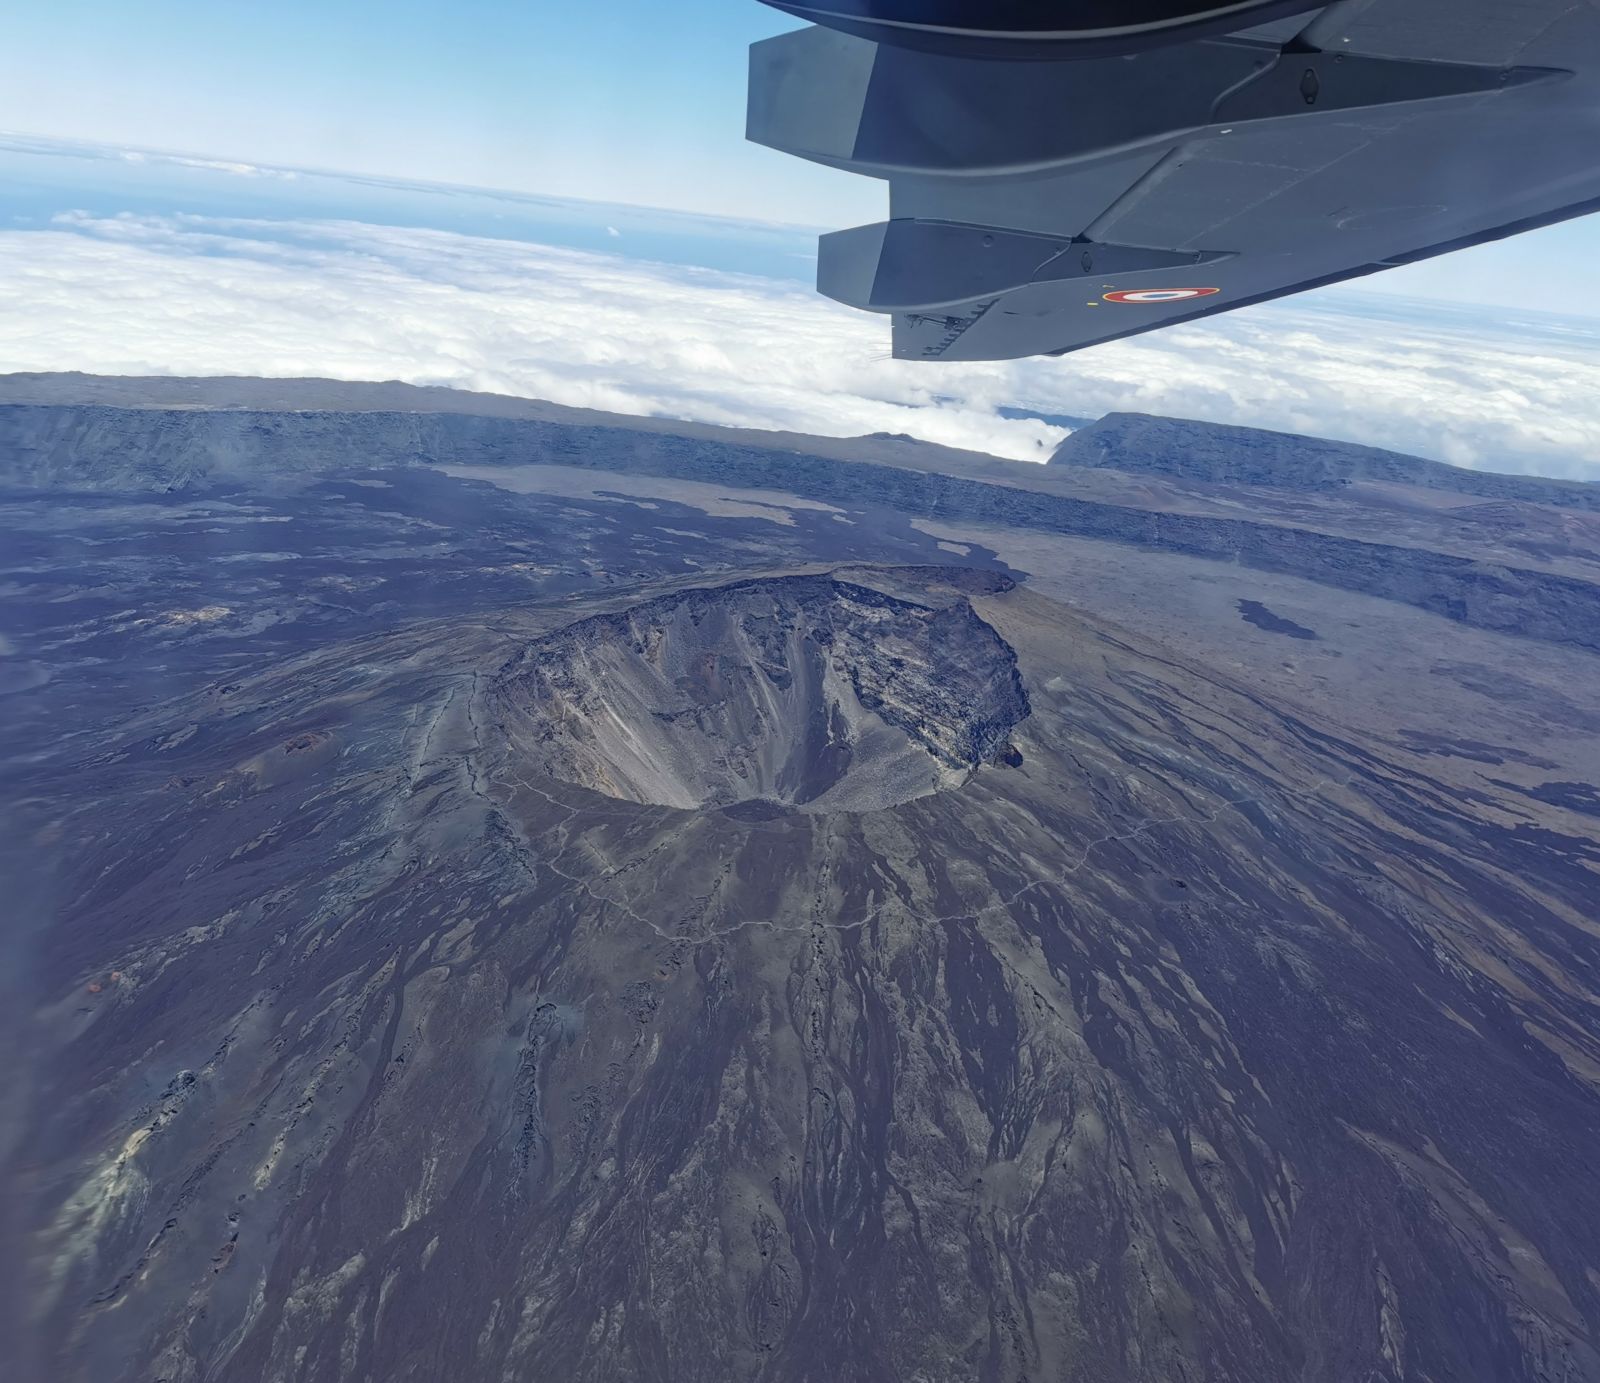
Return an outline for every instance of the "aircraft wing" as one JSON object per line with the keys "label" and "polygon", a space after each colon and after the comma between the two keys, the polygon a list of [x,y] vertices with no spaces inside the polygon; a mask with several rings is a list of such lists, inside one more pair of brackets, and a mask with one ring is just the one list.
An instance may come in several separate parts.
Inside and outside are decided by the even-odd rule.
{"label": "aircraft wing", "polygon": [[748,137],[776,149],[887,181],[889,219],[821,238],[817,286],[835,300],[892,317],[894,356],[922,360],[982,360],[1066,352],[1367,274],[1600,210],[1600,0],[1343,0],[1321,8],[1264,0],[766,0],[816,24],[752,46]]}

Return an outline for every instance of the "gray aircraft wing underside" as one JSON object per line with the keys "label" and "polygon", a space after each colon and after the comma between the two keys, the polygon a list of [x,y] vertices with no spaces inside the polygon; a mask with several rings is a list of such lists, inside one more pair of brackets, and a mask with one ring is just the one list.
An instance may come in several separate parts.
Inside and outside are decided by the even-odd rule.
{"label": "gray aircraft wing underside", "polygon": [[[897,358],[978,361],[1066,352],[1389,268],[1600,209],[1600,0],[1346,0],[1324,7],[1210,0],[803,0],[768,0],[819,23],[752,46],[748,135],[759,143],[888,182],[889,219],[821,238],[817,286],[842,303],[891,316]],[[1160,9],[1163,18],[1141,31],[1093,23],[1096,9],[1125,15]]]}

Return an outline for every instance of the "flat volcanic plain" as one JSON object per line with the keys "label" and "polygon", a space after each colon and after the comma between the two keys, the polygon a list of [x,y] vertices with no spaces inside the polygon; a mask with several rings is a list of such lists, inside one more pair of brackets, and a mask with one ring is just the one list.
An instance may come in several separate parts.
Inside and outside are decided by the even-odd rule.
{"label": "flat volcanic plain", "polygon": [[[552,1379],[588,1383],[1571,1383],[1600,1379],[1600,519],[1583,488],[1484,495],[1396,472],[1297,486],[1292,455],[1207,481],[1198,444],[1184,464],[1018,466],[891,439],[766,438],[391,386],[18,377],[0,381],[0,1030],[11,1078],[0,1099],[0,1325],[23,1383]],[[1166,425],[1116,432],[1117,446],[1184,445]]]}

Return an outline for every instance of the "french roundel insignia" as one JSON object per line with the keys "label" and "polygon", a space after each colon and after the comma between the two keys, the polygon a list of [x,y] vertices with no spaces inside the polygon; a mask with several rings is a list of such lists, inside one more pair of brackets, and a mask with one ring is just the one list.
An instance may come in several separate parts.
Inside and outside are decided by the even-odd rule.
{"label": "french roundel insignia", "polygon": [[1108,292],[1104,296],[1104,300],[1110,303],[1156,305],[1176,302],[1219,294],[1221,290],[1215,287],[1197,288],[1145,289]]}

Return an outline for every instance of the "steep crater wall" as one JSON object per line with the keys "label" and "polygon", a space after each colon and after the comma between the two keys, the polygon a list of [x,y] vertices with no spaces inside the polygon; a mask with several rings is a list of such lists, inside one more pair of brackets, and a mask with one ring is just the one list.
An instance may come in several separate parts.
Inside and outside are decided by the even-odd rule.
{"label": "steep crater wall", "polygon": [[1008,736],[1030,710],[1013,649],[960,596],[924,604],[831,575],[763,579],[678,593],[569,625],[534,643],[505,669],[493,692],[512,750],[539,773],[620,799],[682,808],[721,807],[760,801],[809,810],[875,810],[960,785],[982,764],[1014,756]]}

